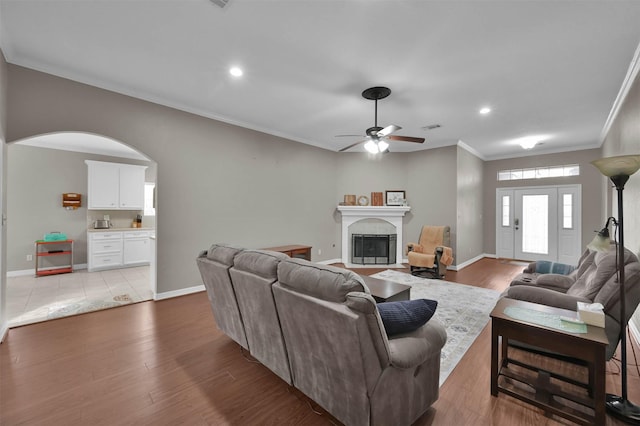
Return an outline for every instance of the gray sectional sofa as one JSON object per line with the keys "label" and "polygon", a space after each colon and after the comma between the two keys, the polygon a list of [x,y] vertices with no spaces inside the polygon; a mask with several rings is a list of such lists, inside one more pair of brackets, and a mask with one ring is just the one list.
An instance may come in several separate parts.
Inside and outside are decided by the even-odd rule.
{"label": "gray sectional sofa", "polygon": [[258,360],[289,384],[297,388],[345,425],[411,425],[438,399],[439,390],[440,352],[446,341],[444,325],[433,319],[413,332],[388,337],[374,301],[362,279],[352,271],[290,258],[280,253],[257,250],[245,250],[215,243],[209,250],[201,252],[197,261],[218,328],[246,349]]}

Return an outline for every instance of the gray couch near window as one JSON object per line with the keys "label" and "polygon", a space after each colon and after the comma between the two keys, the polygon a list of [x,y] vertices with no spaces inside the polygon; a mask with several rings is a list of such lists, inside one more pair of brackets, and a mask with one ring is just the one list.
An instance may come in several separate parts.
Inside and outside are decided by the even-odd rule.
{"label": "gray couch near window", "polygon": [[[618,345],[621,327],[619,285],[617,278],[616,244],[612,244],[610,250],[606,252],[594,252],[587,250],[582,255],[576,268],[569,275],[553,274],[541,274],[536,271],[534,262],[513,280],[509,288],[503,293],[503,297],[521,300],[576,311],[578,301],[588,303],[600,303],[604,306],[605,320],[605,331],[609,341],[606,354],[608,359],[612,357]],[[626,313],[625,324],[634,312],[640,302],[640,264],[637,256],[625,248],[624,264],[625,268],[625,307]]]}
{"label": "gray couch near window", "polygon": [[[304,260],[292,259],[277,253],[254,250],[237,251],[231,259],[225,258],[228,274],[221,273],[221,262],[210,260],[232,252],[214,244],[210,251],[201,253],[197,260],[217,323],[220,316],[231,315],[233,324],[241,323],[244,328],[248,348],[252,355],[284,380],[296,387],[346,425],[409,425],[419,418],[438,398],[441,349],[446,341],[446,333],[442,324],[433,319],[414,332],[387,337],[374,300],[360,276],[348,270],[315,264]],[[227,277],[229,277],[234,298],[225,296],[225,300],[237,300],[237,311],[221,304],[223,310],[216,312],[219,308],[217,291],[228,292]]]}

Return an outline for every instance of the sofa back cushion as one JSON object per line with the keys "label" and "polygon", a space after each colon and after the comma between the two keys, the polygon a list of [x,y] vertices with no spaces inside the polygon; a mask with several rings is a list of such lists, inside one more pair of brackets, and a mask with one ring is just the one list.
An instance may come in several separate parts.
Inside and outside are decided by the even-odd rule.
{"label": "sofa back cushion", "polygon": [[229,273],[229,269],[233,266],[234,258],[243,249],[221,244],[215,244],[206,252],[201,253],[197,259],[197,263],[218,328],[246,349],[249,349],[242,319]]}
{"label": "sofa back cushion", "polygon": [[256,250],[247,250],[240,253],[235,257],[234,266],[230,269],[230,273],[244,324],[250,352],[254,357],[288,383],[292,384],[288,357],[271,286],[276,282],[278,264],[289,257],[281,253]]}
{"label": "sofa back cushion", "polygon": [[[278,282],[272,286],[290,359],[294,385],[309,397],[322,406],[344,424],[368,424],[362,421],[370,418],[371,409],[368,395],[372,395],[383,369],[390,361],[381,359],[378,354],[379,347],[386,340],[373,297],[362,290],[368,290],[358,275],[345,270],[311,263],[303,260],[289,259],[278,264]],[[377,330],[375,335],[370,331]]]}
{"label": "sofa back cushion", "polygon": [[[609,250],[605,252],[593,252],[591,256],[579,268],[579,275],[575,283],[567,292],[569,295],[586,298],[594,301],[606,283],[611,279],[616,277],[617,266],[616,245],[612,244]],[[624,265],[639,261],[635,255],[625,248]],[[612,291],[608,286],[606,291]]]}
{"label": "sofa back cushion", "polygon": [[300,259],[289,259],[285,262],[281,262],[278,266],[278,282],[284,286],[290,287],[296,291],[324,300],[340,303],[344,302],[348,293],[353,292],[363,292],[370,293],[361,277],[354,273],[345,269],[313,263]]}

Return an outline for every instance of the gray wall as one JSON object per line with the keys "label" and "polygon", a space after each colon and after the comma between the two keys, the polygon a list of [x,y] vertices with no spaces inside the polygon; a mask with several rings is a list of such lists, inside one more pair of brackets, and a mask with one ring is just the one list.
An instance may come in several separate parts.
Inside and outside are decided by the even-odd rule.
{"label": "gray wall", "polygon": [[[155,165],[149,162],[82,153],[40,148],[17,144],[10,144],[7,154],[7,213],[10,220],[7,229],[8,240],[6,262],[8,271],[33,269],[35,261],[26,261],[26,255],[34,253],[34,240],[43,238],[44,233],[55,231],[65,232],[74,242],[74,263],[79,264],[87,264],[86,238],[87,224],[87,166],[84,161],[88,160],[147,165],[147,181],[155,181]],[[67,192],[74,192],[82,194],[82,207],[76,210],[66,210],[61,205],[61,194]]]}
{"label": "gray wall", "polygon": [[[496,254],[495,239],[495,200],[497,188],[516,187],[582,184],[582,247],[590,242],[594,235],[593,231],[601,229],[604,223],[601,219],[602,193],[598,190],[601,186],[601,176],[597,170],[590,162],[600,157],[600,149],[592,149],[571,152],[489,161],[484,164],[484,245],[484,253]],[[580,176],[574,177],[520,180],[514,181],[497,181],[497,172],[501,170],[536,167],[564,165],[567,164],[580,164]]]}
{"label": "gray wall", "polygon": [[[202,284],[194,261],[198,251],[208,247],[211,243],[224,241],[248,247],[258,247],[294,243],[310,244],[314,247],[313,260],[339,258],[338,235],[334,213],[337,202],[337,166],[335,153],[219,122],[9,64],[9,83],[8,140],[13,141],[34,135],[58,131],[85,131],[107,136],[128,144],[154,160],[158,165],[157,196],[158,292],[166,292]],[[322,249],[322,258],[317,257],[317,249]]]}
{"label": "gray wall", "polygon": [[454,263],[460,263],[457,254],[456,240],[457,230],[456,216],[457,208],[456,204],[457,176],[456,160],[457,146],[446,147],[416,152],[407,155],[408,159],[406,167],[408,196],[412,209],[405,228],[407,236],[406,242],[417,242],[423,225],[449,225],[451,229],[451,246],[453,250],[455,259]]}
{"label": "gray wall", "polygon": [[[0,151],[0,184],[1,196],[0,203],[0,215],[4,216],[6,213],[6,169],[7,147],[6,142],[7,119],[8,77],[7,64],[1,49],[0,50]],[[0,340],[1,340],[8,321],[6,313],[6,262],[3,261],[4,253],[6,253],[6,234],[4,224],[0,224],[0,308]]]}
{"label": "gray wall", "polygon": [[483,207],[485,202],[483,198],[483,178],[484,162],[479,158],[462,147],[457,147],[457,210],[456,243],[457,263],[463,263],[472,259],[483,252],[484,235],[483,222]]}
{"label": "gray wall", "polygon": [[[605,139],[602,150],[602,157],[622,155],[640,155],[640,73],[633,83]],[[623,194],[624,207],[624,240],[625,246],[636,254],[640,253],[640,216],[637,211],[640,205],[640,172],[631,176],[625,187]],[[604,218],[613,214],[612,203],[617,204],[617,196],[605,177],[601,177],[606,192],[607,204],[605,214],[600,220],[604,223]],[[640,330],[640,311],[636,310],[631,320],[637,330]]]}

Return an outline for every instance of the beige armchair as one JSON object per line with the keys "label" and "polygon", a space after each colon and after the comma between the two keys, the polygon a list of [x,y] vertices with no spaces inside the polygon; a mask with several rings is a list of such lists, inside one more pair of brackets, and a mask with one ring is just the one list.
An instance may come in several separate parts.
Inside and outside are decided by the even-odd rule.
{"label": "beige armchair", "polygon": [[407,254],[411,272],[412,275],[421,276],[426,276],[439,279],[444,277],[446,272],[447,266],[451,265],[454,259],[450,245],[450,226],[423,226],[420,235],[418,243],[409,243],[407,246]]}

